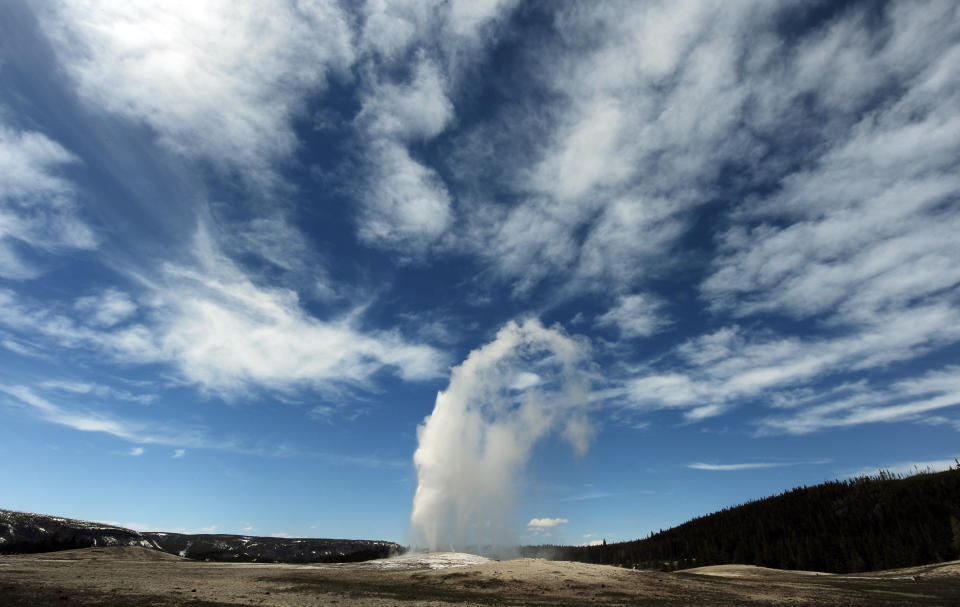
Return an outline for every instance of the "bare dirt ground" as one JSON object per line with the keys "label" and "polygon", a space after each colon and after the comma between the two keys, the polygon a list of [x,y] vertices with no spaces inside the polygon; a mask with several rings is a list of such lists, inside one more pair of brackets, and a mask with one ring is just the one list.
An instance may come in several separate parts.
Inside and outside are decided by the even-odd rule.
{"label": "bare dirt ground", "polygon": [[115,607],[188,605],[198,607],[216,607],[241,605],[302,607],[327,605],[344,606],[542,605],[557,606],[592,605],[960,605],[960,562],[849,576],[785,571],[734,565],[702,568],[674,573],[639,571],[578,563],[523,559],[439,568],[385,568],[365,564],[330,566],[207,563],[192,561],[141,548],[96,548],[43,554],[0,556],[0,606],[9,607],[52,605],[102,605]]}

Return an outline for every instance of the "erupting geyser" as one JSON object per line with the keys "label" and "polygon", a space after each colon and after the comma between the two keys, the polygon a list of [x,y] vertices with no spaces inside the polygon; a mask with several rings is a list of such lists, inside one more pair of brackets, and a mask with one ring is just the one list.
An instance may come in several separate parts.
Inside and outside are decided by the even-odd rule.
{"label": "erupting geyser", "polygon": [[510,322],[499,331],[494,341],[470,353],[464,362],[452,370],[448,388],[437,395],[434,410],[418,428],[418,447],[413,457],[419,479],[411,516],[412,543],[433,550],[464,550],[515,545],[509,518],[515,502],[517,482],[536,441],[558,429],[580,455],[587,450],[593,431],[587,419],[588,383],[583,367],[588,346],[555,328],[546,328],[535,318],[520,323]]}

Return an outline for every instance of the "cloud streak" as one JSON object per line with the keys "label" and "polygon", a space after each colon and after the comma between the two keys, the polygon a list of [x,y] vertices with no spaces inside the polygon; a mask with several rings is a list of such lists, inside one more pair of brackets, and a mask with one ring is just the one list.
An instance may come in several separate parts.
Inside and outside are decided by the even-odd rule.
{"label": "cloud streak", "polygon": [[687,464],[687,468],[698,470],[727,472],[738,471],[777,468],[804,465],[815,465],[828,463],[832,460],[812,460],[801,462],[760,462],[729,464],[715,464],[698,462]]}
{"label": "cloud streak", "polygon": [[[0,392],[15,398],[17,402],[27,405],[46,421],[84,432],[95,432],[107,434],[133,443],[220,449],[232,447],[227,443],[220,443],[208,439],[202,431],[196,429],[178,428],[154,421],[148,422],[129,421],[100,412],[68,408],[52,402],[40,396],[29,386],[0,384]],[[133,447],[129,454],[134,456],[143,454],[143,448]]]}

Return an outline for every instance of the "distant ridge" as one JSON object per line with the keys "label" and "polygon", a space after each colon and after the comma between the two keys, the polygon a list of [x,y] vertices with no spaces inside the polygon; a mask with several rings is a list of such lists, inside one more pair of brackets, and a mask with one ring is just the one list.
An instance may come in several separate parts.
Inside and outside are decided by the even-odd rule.
{"label": "distant ridge", "polygon": [[26,513],[0,509],[0,554],[48,552],[81,548],[109,546],[139,546],[191,559],[232,562],[269,562],[304,563],[355,562],[387,557],[404,552],[405,548],[392,542],[364,540],[259,537],[222,534],[188,534],[157,532],[140,532],[112,525],[40,514]]}
{"label": "distant ridge", "polygon": [[960,558],[960,463],[957,468],[941,472],[924,472],[904,478],[888,472],[804,487],[716,512],[639,540],[596,546],[534,546],[522,548],[523,555],[638,568],[669,570],[724,564],[743,564],[782,569],[851,573],[924,565]]}

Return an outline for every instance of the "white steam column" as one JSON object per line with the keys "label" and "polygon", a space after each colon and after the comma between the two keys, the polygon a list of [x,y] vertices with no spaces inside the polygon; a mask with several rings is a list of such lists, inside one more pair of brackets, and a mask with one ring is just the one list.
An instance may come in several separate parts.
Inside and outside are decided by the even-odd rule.
{"label": "white steam column", "polygon": [[453,368],[448,388],[438,394],[433,412],[418,428],[418,447],[413,457],[419,479],[411,515],[412,545],[435,550],[489,550],[516,545],[509,520],[516,501],[517,482],[537,441],[555,430],[570,442],[578,454],[586,453],[593,431],[587,419],[588,383],[583,367],[588,351],[586,344],[570,337],[557,328],[544,328],[536,318],[519,323],[510,322],[499,331],[494,341],[472,352],[462,364]]}

